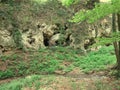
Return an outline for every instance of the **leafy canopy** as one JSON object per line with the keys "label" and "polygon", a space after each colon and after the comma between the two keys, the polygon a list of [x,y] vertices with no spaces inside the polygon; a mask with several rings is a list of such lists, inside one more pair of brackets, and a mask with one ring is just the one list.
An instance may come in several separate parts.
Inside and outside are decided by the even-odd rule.
{"label": "leafy canopy", "polygon": [[[106,3],[102,3],[96,4],[94,9],[90,10],[82,10],[76,13],[75,16],[74,15],[70,21],[71,22],[79,22],[86,21],[90,23],[92,23],[98,20],[99,19],[104,17],[112,13],[116,13],[120,12],[120,0],[111,0],[111,1]],[[79,0],[62,0],[63,5],[69,6],[70,5],[76,2],[81,1]]]}
{"label": "leafy canopy", "polygon": [[70,6],[71,4],[79,2],[81,0],[61,0],[62,4],[66,6]]}

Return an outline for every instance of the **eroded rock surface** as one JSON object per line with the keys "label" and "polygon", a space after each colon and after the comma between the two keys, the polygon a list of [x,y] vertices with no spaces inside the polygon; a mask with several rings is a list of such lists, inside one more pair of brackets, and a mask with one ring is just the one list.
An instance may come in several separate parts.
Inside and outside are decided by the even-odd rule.
{"label": "eroded rock surface", "polygon": [[15,47],[16,44],[15,43],[10,32],[8,30],[4,29],[0,29],[0,47],[1,51],[4,51],[6,48],[6,50],[10,47]]}
{"label": "eroded rock surface", "polygon": [[[97,22],[93,24],[89,24],[85,22],[75,24],[73,23],[68,22],[68,19],[72,17],[78,10],[83,9],[90,9],[89,7],[85,6],[85,0],[83,0],[84,2],[78,5],[71,7],[73,8],[68,9],[64,7],[59,3],[58,2],[58,7],[56,7],[52,5],[51,8],[47,7],[42,11],[34,13],[29,10],[31,6],[30,7],[29,3],[25,4],[27,5],[21,4],[24,10],[19,11],[15,11],[13,15],[9,16],[14,19],[10,20],[9,20],[7,12],[9,11],[8,6],[2,5],[4,6],[0,6],[0,11],[4,12],[2,17],[0,17],[1,22],[0,31],[0,47],[3,49],[8,47],[10,48],[14,47],[18,47],[21,43],[21,47],[25,49],[25,50],[30,49],[38,50],[39,48],[43,48],[48,47],[61,45],[64,46],[69,46],[77,49],[78,48],[83,50],[84,51],[89,48],[89,46],[95,43],[95,38],[104,36],[106,37],[110,34],[111,30],[111,16],[106,17]],[[87,4],[90,4],[92,8],[95,6],[89,3],[91,3],[92,2],[88,2]],[[11,21],[14,20],[15,18],[15,21]],[[95,2],[95,0],[92,1]],[[99,0],[96,1],[99,2]],[[27,7],[27,8],[25,7],[26,5]],[[5,13],[6,15],[6,16],[4,15]],[[12,32],[16,31],[15,32],[15,33]]]}

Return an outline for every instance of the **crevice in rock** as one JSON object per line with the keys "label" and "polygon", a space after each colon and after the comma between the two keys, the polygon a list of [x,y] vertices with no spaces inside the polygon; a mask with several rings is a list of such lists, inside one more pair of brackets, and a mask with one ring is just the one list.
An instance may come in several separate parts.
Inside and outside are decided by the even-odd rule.
{"label": "crevice in rock", "polygon": [[38,30],[41,26],[39,25],[37,25]]}
{"label": "crevice in rock", "polygon": [[49,46],[49,39],[48,39],[44,37],[44,44],[45,46]]}
{"label": "crevice in rock", "polygon": [[3,47],[5,46],[0,45],[0,54],[6,52],[7,50]]}
{"label": "crevice in rock", "polygon": [[59,40],[55,41],[55,45],[58,46],[59,45],[59,41],[57,41]]}
{"label": "crevice in rock", "polygon": [[71,40],[70,39],[70,35],[72,34],[69,34],[66,39],[65,42],[65,44],[66,46],[70,44]]}
{"label": "crevice in rock", "polygon": [[89,42],[85,44],[84,43],[84,48],[86,49],[90,48],[88,47],[94,44],[95,43],[96,43],[94,39],[95,38],[91,38],[90,40],[89,38]]}
{"label": "crevice in rock", "polygon": [[43,42],[45,46],[49,46],[49,40],[47,35],[43,33],[43,40],[44,38]]}
{"label": "crevice in rock", "polygon": [[24,33],[25,33],[29,31],[29,29],[25,29],[21,32]]}
{"label": "crevice in rock", "polygon": [[29,43],[30,44],[31,44],[35,42],[35,40],[36,39],[32,38],[28,41]]}

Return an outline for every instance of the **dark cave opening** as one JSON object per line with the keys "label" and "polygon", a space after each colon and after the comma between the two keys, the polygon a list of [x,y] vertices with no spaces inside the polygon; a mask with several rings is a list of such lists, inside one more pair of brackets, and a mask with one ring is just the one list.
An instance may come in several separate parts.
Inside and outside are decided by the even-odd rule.
{"label": "dark cave opening", "polygon": [[72,34],[69,34],[66,39],[65,41],[67,46],[68,45],[71,43],[70,39],[70,35]]}
{"label": "dark cave opening", "polygon": [[90,40],[89,43],[85,44],[84,43],[84,48],[87,49],[92,45],[95,43],[96,43],[94,39],[95,38],[90,38],[92,39],[88,39]]}
{"label": "dark cave opening", "polygon": [[45,38],[44,38],[44,44],[45,46],[49,46],[49,39]]}

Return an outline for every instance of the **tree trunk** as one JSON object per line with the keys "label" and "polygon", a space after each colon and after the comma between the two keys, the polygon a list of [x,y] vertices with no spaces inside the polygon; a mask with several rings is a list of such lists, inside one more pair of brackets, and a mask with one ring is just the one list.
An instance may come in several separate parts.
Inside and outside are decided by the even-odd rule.
{"label": "tree trunk", "polygon": [[[112,27],[113,33],[115,33],[119,31],[120,29],[120,15],[116,14],[118,15],[114,14],[112,16]],[[117,65],[113,68],[117,69],[120,69],[120,42],[116,42],[118,41],[114,42],[113,43],[115,51],[116,58],[117,60]],[[116,26],[116,21],[117,23],[118,25],[117,24]],[[118,28],[117,30],[117,26],[118,26]],[[117,18],[116,19],[116,17],[117,17]]]}
{"label": "tree trunk", "polygon": [[[118,54],[117,58],[118,56],[117,63],[117,69],[119,69],[120,71],[120,40],[118,43]],[[118,28],[118,32],[120,32],[120,14],[117,14],[117,20]]]}

